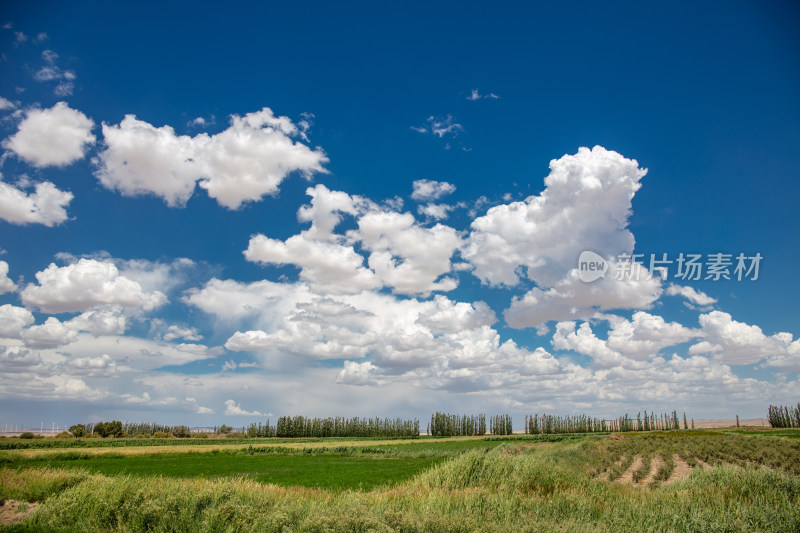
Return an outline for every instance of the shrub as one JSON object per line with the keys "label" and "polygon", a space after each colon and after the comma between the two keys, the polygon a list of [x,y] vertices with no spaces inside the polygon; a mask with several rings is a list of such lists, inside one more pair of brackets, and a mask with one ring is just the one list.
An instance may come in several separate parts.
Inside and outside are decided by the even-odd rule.
{"label": "shrub", "polygon": [[172,429],[172,435],[178,438],[187,438],[191,437],[191,433],[190,429],[186,426],[180,425],[182,426],[177,426]]}
{"label": "shrub", "polygon": [[34,439],[35,435],[31,432],[24,432],[20,434],[19,438],[24,439]]}
{"label": "shrub", "polygon": [[63,431],[56,435],[56,438],[61,439],[70,439],[74,438],[73,434],[67,431]]}
{"label": "shrub", "polygon": [[116,437],[118,438],[123,436],[123,430],[121,421],[113,421],[111,422],[101,422],[94,425],[94,433],[99,435],[102,437]]}
{"label": "shrub", "polygon": [[171,436],[167,433],[162,431],[158,431],[153,434],[153,438],[168,438]]}

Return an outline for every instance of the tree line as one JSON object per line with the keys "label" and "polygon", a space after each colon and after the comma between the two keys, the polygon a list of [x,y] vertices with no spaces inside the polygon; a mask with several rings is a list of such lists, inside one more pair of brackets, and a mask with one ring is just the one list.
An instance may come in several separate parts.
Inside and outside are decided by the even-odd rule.
{"label": "tree line", "polygon": [[797,407],[787,406],[776,406],[770,405],[768,411],[768,419],[771,426],[777,428],[795,428],[800,427],[800,403],[798,403]]}
{"label": "tree line", "polygon": [[[681,423],[677,412],[657,414],[653,412],[648,413],[645,409],[643,416],[640,411],[634,420],[628,413],[615,419],[607,420],[586,415],[558,416],[543,414],[525,415],[525,434],[589,433],[595,433],[645,431],[681,429]],[[689,423],[684,411],[682,419],[684,429],[689,429]],[[694,420],[692,419],[692,429],[694,429]]]}

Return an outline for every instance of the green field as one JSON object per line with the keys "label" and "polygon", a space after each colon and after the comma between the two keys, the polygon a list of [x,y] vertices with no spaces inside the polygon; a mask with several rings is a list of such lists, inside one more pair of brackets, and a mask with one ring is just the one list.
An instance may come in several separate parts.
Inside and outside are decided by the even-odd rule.
{"label": "green field", "polygon": [[0,499],[38,504],[23,521],[3,528],[12,531],[428,531],[432,532],[517,531],[800,531],[800,430],[742,432],[714,430],[582,436],[566,435],[528,437],[385,440],[350,439],[291,441],[268,439],[231,443],[225,448],[171,445],[146,447],[115,445],[104,449],[52,449],[43,443],[36,449],[4,450],[0,456]]}
{"label": "green field", "polygon": [[409,479],[418,473],[442,460],[431,458],[394,458],[330,455],[253,455],[186,454],[182,455],[143,456],[132,459],[125,457],[99,457],[86,460],[59,460],[42,462],[42,466],[54,468],[80,469],[109,476],[115,476],[124,474],[141,477],[154,476],[207,479],[240,477],[266,484],[326,488],[338,490],[347,489],[362,489],[369,490],[379,485],[395,483]]}

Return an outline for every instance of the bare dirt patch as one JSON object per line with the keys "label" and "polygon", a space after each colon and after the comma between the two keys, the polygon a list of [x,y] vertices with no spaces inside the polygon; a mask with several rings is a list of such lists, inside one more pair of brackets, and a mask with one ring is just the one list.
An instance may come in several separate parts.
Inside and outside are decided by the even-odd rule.
{"label": "bare dirt patch", "polygon": [[643,459],[640,455],[636,455],[631,465],[617,480],[617,482],[625,484],[633,484],[633,477],[634,473],[640,469],[643,463]]}
{"label": "bare dirt patch", "polygon": [[[711,429],[720,428],[737,427],[737,421],[734,419],[702,419],[700,420],[695,420],[695,428],[700,429]],[[740,419],[739,423],[739,427],[771,427],[768,420],[764,418],[755,418],[753,419]]]}
{"label": "bare dirt patch", "polygon": [[29,503],[12,500],[6,500],[0,508],[0,525],[7,525],[24,520],[31,515],[39,504],[37,503]]}
{"label": "bare dirt patch", "polygon": [[672,483],[680,480],[684,479],[690,475],[693,470],[693,468],[687,463],[678,455],[674,454],[673,456],[674,468],[670,477],[665,483],[666,484]]}

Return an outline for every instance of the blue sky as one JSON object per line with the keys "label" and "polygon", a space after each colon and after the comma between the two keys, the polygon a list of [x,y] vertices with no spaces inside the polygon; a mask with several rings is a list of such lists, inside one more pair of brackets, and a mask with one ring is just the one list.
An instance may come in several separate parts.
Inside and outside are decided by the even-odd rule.
{"label": "blue sky", "polygon": [[[797,5],[711,2],[698,5],[471,3],[395,4],[298,2],[224,7],[208,3],[118,5],[19,2],[0,11],[0,143],[0,424],[70,423],[113,418],[199,425],[238,424],[284,414],[428,417],[432,411],[589,413],[608,417],[642,409],[685,411],[696,418],[763,416],[769,403],[796,403],[800,389],[797,181],[800,158],[800,54]],[[680,254],[730,254],[729,279],[678,279],[673,262],[664,280],[650,275],[650,254],[676,261]],[[586,249],[600,254],[610,267],[605,278],[582,282],[577,258]],[[758,279],[734,279],[737,255],[761,256]],[[643,253],[637,279],[616,279],[621,254]]]}

